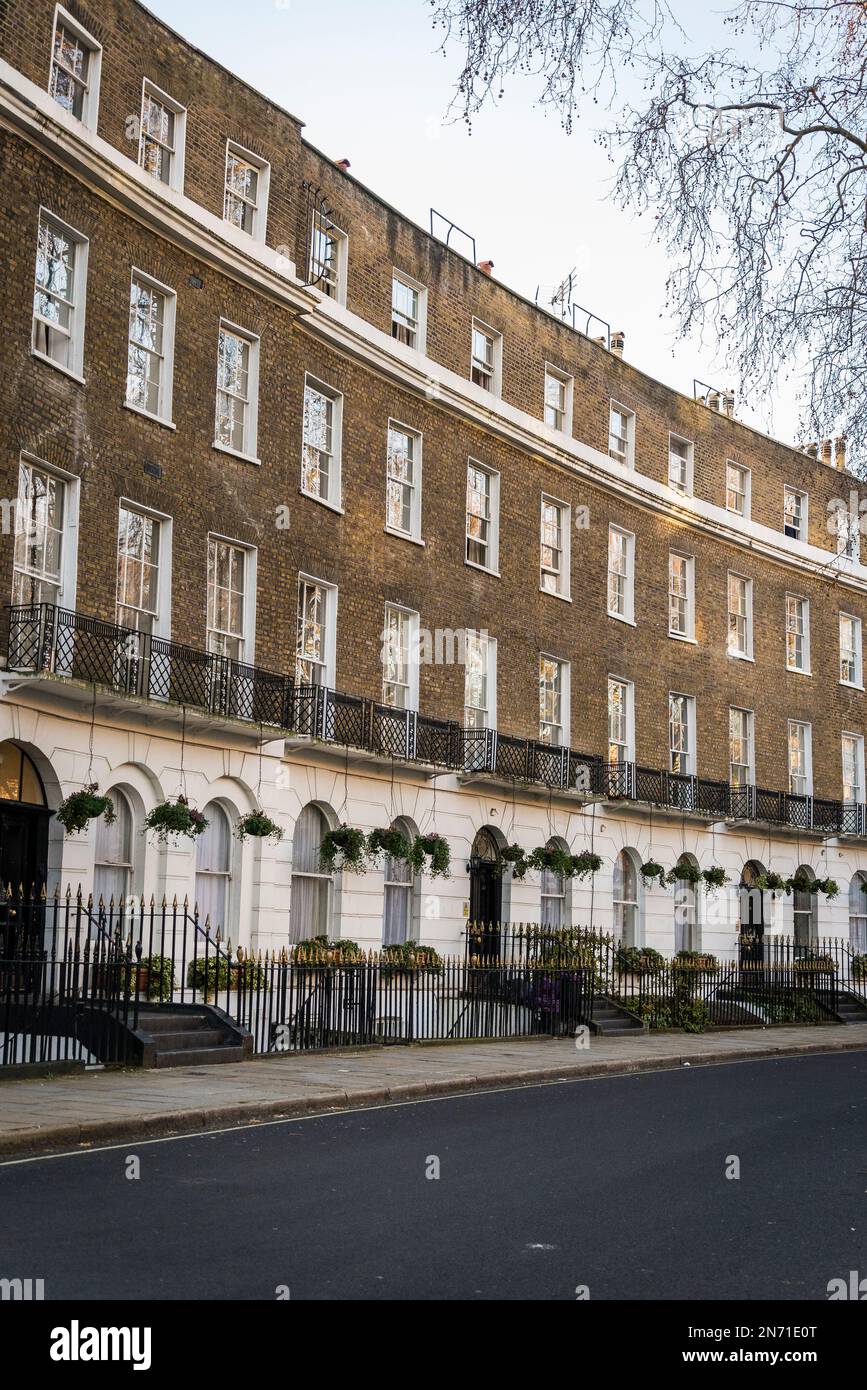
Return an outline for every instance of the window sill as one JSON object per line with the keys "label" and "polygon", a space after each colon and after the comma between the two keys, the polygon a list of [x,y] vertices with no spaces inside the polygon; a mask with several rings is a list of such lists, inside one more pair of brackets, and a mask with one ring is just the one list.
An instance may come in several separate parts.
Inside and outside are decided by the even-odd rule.
{"label": "window sill", "polygon": [[501,576],[499,571],[479,564],[468,559],[465,559],[465,565],[480,572],[499,579]]}
{"label": "window sill", "polygon": [[796,668],[786,665],[786,672],[789,674],[797,674],[795,675],[810,677],[812,673],[811,669]]}
{"label": "window sill", "polygon": [[176,424],[170,420],[155,415],[135,405],[125,401],[122,407],[151,422],[173,431],[177,430]]}
{"label": "window sill", "polygon": [[729,515],[741,521],[751,520],[750,512],[737,512],[727,507],[725,509],[727,515]]}
{"label": "window sill", "polygon": [[755,664],[755,660],[754,656],[744,653],[740,653],[727,651],[727,656],[731,659]]}
{"label": "window sill", "polygon": [[698,641],[694,637],[669,631],[668,636],[672,640],[692,645],[698,645]]}
{"label": "window sill", "polygon": [[242,452],[215,440],[212,445],[213,449],[219,452],[224,453],[241,461],[257,466],[261,466],[261,459],[255,456]]}
{"label": "window sill", "polygon": [[35,359],[53,368],[82,386],[86,385],[86,380],[83,376],[36,349],[31,348],[31,356]]}
{"label": "window sill", "polygon": [[387,525],[383,528],[385,533],[394,537],[408,542],[421,547],[425,547],[426,543],[422,538],[411,535],[407,533]]}
{"label": "window sill", "polygon": [[344,508],[340,505],[310,492],[303,488],[299,488],[299,494],[334,512],[339,515],[344,515]]}
{"label": "window sill", "polygon": [[607,616],[612,619],[626,625],[637,628],[637,622],[632,618],[608,611]]}
{"label": "window sill", "polygon": [[837,683],[843,687],[863,692],[865,688],[863,684],[847,681],[842,679]]}
{"label": "window sill", "polygon": [[541,585],[539,591],[546,596],[554,598],[571,604],[572,600],[570,595],[565,593],[561,593],[547,589]]}

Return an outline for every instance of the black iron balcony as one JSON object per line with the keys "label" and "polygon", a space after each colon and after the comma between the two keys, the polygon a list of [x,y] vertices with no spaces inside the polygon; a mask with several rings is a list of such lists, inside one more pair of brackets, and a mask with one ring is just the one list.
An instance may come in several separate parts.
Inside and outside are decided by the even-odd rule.
{"label": "black iron balcony", "polygon": [[846,803],[637,766],[634,762],[608,762],[573,749],[499,733],[493,729],[463,729],[458,723],[392,707],[323,686],[294,684],[293,678],[46,604],[9,608],[7,663],[11,670],[33,674],[48,673],[107,686],[121,694],[196,708],[213,715],[278,729],[283,733],[455,772],[570,791],[608,801],[627,800],[701,817],[767,823],[820,834],[867,837],[867,805]]}

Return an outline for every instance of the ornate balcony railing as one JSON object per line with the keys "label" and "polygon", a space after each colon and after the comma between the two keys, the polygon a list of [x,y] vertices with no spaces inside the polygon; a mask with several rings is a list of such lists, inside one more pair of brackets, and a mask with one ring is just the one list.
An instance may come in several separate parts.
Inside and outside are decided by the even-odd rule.
{"label": "ornate balcony railing", "polygon": [[607,801],[630,800],[700,817],[768,823],[819,834],[867,837],[867,806],[745,785],[736,786],[691,775],[641,767],[630,761],[609,762],[571,748],[499,733],[493,729],[463,729],[458,723],[392,707],[323,686],[297,685],[291,677],[43,603],[9,608],[7,664],[11,671],[34,674],[45,672],[107,686],[122,694],[193,707],[213,715],[278,729],[283,733],[461,773],[572,791]]}

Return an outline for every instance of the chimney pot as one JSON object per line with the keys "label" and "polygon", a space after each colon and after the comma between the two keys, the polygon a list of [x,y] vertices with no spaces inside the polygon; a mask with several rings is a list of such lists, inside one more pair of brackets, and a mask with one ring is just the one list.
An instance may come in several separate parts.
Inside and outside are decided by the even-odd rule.
{"label": "chimney pot", "polygon": [[833,455],[832,453],[833,447],[831,439],[821,440],[820,449],[820,457],[822,462],[829,466],[833,466]]}
{"label": "chimney pot", "polygon": [[345,158],[342,158],[335,161],[337,167],[341,168],[344,171],[348,171],[351,166],[349,159]]}
{"label": "chimney pot", "polygon": [[728,390],[723,393],[721,400],[721,407],[725,414],[731,418],[734,418],[735,400],[735,394],[734,390]]}
{"label": "chimney pot", "polygon": [[494,262],[490,260],[482,260],[477,263],[477,268],[485,275],[490,276],[494,268]]}
{"label": "chimney pot", "polygon": [[622,359],[624,354],[625,342],[625,331],[614,331],[611,335],[611,352],[615,355]]}
{"label": "chimney pot", "polygon": [[846,435],[835,436],[834,444],[835,446],[835,465],[837,469],[844,470],[846,466],[846,449],[847,439]]}
{"label": "chimney pot", "polygon": [[706,398],[706,403],[709,409],[719,411],[721,402],[721,396],[719,392],[715,391],[710,391]]}
{"label": "chimney pot", "polygon": [[818,458],[818,444],[815,442],[808,442],[803,447],[803,452],[813,459]]}

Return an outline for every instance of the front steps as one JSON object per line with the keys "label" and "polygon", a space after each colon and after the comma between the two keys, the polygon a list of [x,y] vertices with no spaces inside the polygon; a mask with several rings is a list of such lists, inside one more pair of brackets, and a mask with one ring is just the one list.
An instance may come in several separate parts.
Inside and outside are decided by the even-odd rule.
{"label": "front steps", "polygon": [[857,995],[848,992],[839,994],[833,1012],[839,1021],[846,1024],[861,1023],[867,1023],[867,1003]]}
{"label": "front steps", "polygon": [[153,1068],[166,1068],[191,1065],[208,1065],[242,1061],[252,1053],[253,1039],[247,1031],[237,1025],[221,1010],[209,1005],[174,1005],[152,1006],[145,1005],[139,1008],[138,1025],[134,1033],[142,1049],[142,1066]]}
{"label": "front steps", "polygon": [[605,996],[594,996],[592,1018],[590,1026],[593,1033],[605,1037],[643,1034],[646,1029],[642,1020]]}

